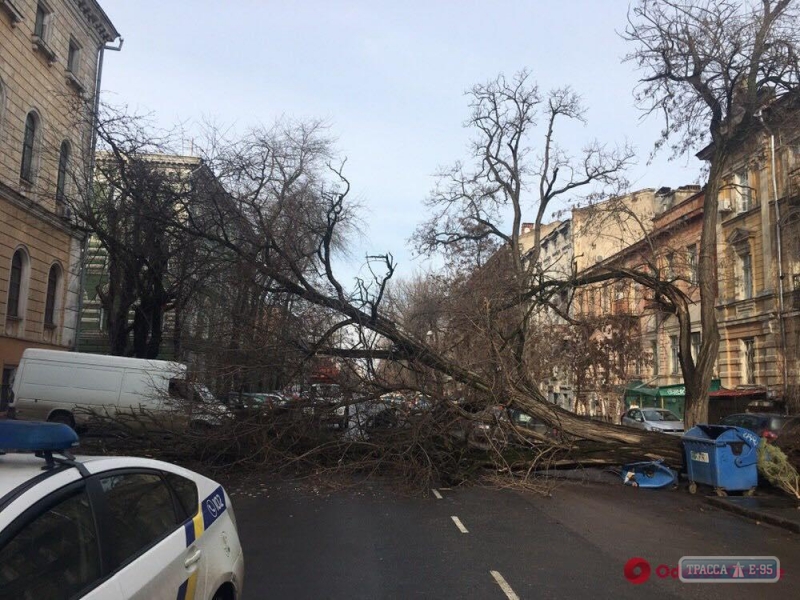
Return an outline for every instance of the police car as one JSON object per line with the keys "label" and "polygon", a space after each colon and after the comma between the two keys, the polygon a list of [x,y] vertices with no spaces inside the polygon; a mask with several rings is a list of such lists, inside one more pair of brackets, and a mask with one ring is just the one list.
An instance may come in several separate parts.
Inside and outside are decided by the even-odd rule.
{"label": "police car", "polygon": [[69,450],[79,443],[76,433],[65,424],[0,421],[0,599],[29,600],[83,599],[88,600],[194,600],[237,600],[241,595],[243,575],[243,555],[229,498],[220,484],[184,468],[156,460],[126,457],[73,457]]}

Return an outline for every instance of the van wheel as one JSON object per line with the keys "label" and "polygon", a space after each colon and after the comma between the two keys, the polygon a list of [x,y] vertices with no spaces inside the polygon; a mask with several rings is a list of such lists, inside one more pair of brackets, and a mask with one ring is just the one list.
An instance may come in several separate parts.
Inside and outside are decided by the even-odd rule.
{"label": "van wheel", "polygon": [[58,413],[51,414],[48,419],[49,422],[58,423],[67,425],[74,430],[75,428],[75,422],[73,417],[71,414],[63,412],[56,412]]}

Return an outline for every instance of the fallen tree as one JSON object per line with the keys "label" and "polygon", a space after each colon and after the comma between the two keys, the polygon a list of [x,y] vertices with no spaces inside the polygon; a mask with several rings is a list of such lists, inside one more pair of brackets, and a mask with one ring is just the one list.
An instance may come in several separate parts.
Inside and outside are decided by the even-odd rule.
{"label": "fallen tree", "polygon": [[[229,142],[212,132],[203,165],[215,177],[195,179],[192,198],[178,198],[168,226],[249,269],[251,282],[260,282],[262,296],[289,298],[296,314],[314,315],[313,326],[291,340],[305,358],[325,354],[347,362],[359,381],[352,392],[378,398],[397,385],[384,377],[382,365],[391,361],[412,375],[412,384],[399,387],[423,392],[432,406],[398,427],[365,436],[333,435],[304,416],[301,404],[288,422],[280,412],[268,411],[230,422],[226,427],[188,437],[185,448],[168,442],[163,452],[187,452],[220,465],[271,464],[366,471],[392,469],[413,473],[412,479],[462,480],[486,466],[525,477],[539,470],[580,465],[608,465],[646,458],[666,458],[675,466],[682,458],[676,438],[592,420],[554,406],[543,397],[527,365],[528,352],[537,341],[535,311],[561,311],[555,299],[567,288],[626,277],[655,289],[666,301],[685,302],[680,293],[654,276],[639,272],[601,271],[552,277],[542,270],[535,252],[523,258],[518,251],[528,127],[537,122],[536,107],[544,105],[545,153],[539,168],[540,196],[535,227],[541,226],[545,209],[554,198],[592,184],[618,190],[619,174],[631,156],[630,149],[609,150],[593,143],[575,164],[555,145],[554,130],[559,118],[583,118],[580,103],[571,90],[557,90],[542,100],[523,72],[511,83],[501,78],[475,89],[475,120],[484,142],[475,146],[479,173],[459,173],[459,180],[441,200],[453,208],[481,200],[488,208],[457,224],[467,233],[444,239],[463,258],[478,246],[488,258],[484,264],[458,264],[447,284],[452,289],[440,336],[413,327],[389,304],[390,285],[396,266],[390,254],[367,257],[368,277],[358,279],[349,289],[336,277],[334,265],[354,227],[356,214],[349,197],[350,185],[319,124],[282,121],[269,129],[259,128]],[[492,407],[524,413],[558,433],[554,438],[502,421],[494,424],[508,442],[476,447],[457,433],[489,418],[483,410]],[[504,203],[513,207],[515,228],[509,237],[487,219]],[[335,407],[360,405],[364,399],[342,397]],[[478,410],[464,411],[460,399],[467,398]],[[502,238],[506,247],[489,244],[491,236]],[[446,217],[431,222],[447,225]]]}

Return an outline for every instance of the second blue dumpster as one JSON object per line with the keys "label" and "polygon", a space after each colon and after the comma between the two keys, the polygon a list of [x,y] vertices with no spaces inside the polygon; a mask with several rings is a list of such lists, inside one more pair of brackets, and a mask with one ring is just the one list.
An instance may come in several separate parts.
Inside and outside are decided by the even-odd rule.
{"label": "second blue dumpster", "polygon": [[684,448],[687,473],[690,482],[689,491],[695,494],[698,482],[712,486],[718,495],[724,495],[728,491],[743,491],[749,495],[755,490],[758,481],[757,462],[757,452],[760,439],[754,432],[740,427],[709,425],[698,425],[686,432],[682,438]]}

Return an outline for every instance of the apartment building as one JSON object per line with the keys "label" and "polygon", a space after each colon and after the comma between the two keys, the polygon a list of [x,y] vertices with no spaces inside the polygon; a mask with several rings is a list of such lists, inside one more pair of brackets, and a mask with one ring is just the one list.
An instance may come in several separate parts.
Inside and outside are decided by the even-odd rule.
{"label": "apartment building", "polygon": [[730,388],[741,386],[765,386],[775,397],[785,397],[794,410],[799,409],[798,394],[800,378],[800,104],[795,98],[785,98],[773,103],[763,111],[763,118],[730,159],[719,201],[718,238],[718,318],[720,335],[719,366],[723,386]]}
{"label": "apartment building", "polygon": [[2,370],[1,409],[7,401],[10,381],[24,349],[31,347],[71,349],[77,334],[80,258],[84,234],[76,225],[67,208],[70,194],[76,193],[74,175],[86,172],[92,147],[92,127],[101,48],[120,36],[98,3],[93,0],[1,0],[0,5],[0,366]]}

